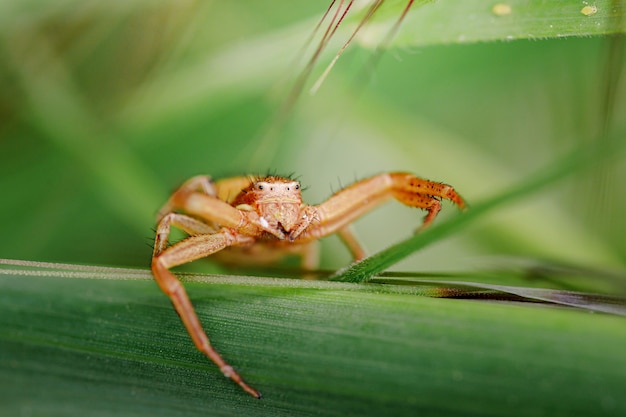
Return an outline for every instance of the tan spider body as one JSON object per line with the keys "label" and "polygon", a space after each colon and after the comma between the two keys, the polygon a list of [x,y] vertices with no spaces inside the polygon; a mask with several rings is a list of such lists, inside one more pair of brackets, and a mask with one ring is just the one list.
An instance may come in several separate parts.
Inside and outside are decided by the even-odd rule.
{"label": "tan spider body", "polygon": [[[197,348],[208,356],[226,376],[232,379],[251,395],[260,398],[260,393],[245,383],[232,367],[212,348],[190,301],[180,281],[170,272],[170,268],[214,254],[226,262],[238,261],[260,263],[272,262],[289,253],[301,255],[304,268],[311,269],[317,266],[317,253],[311,242],[337,232],[350,250],[356,261],[366,256],[364,251],[350,230],[350,223],[373,208],[393,198],[406,205],[424,209],[428,212],[421,227],[430,225],[441,208],[440,198],[450,200],[462,209],[466,208],[464,201],[451,186],[422,179],[406,173],[385,173],[360,181],[336,193],[322,204],[313,207],[302,202],[300,184],[295,180],[279,177],[235,177],[213,182],[206,176],[193,177],[177,189],[159,213],[152,267],[154,277],[160,287],[170,298]],[[191,236],[168,247],[168,239],[172,225]],[[228,247],[232,250],[220,252]]]}

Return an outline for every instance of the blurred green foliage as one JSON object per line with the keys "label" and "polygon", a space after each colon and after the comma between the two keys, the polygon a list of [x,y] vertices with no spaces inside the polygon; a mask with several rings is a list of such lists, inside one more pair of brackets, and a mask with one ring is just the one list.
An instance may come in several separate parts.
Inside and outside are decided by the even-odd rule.
{"label": "blurred green foliage", "polygon": [[[306,186],[305,199],[317,204],[342,185],[385,170],[405,170],[454,185],[471,203],[502,191],[570,149],[605,138],[608,130],[623,133],[626,122],[626,100],[621,37],[603,37],[467,44],[450,41],[462,29],[478,33],[471,40],[524,37],[508,30],[533,30],[537,37],[559,37],[562,20],[585,36],[602,27],[605,32],[620,32],[620,14],[607,2],[598,3],[598,14],[584,17],[579,8],[556,1],[553,8],[513,4],[511,16],[497,16],[481,2],[470,2],[457,12],[448,2],[418,2],[398,36],[399,47],[390,51],[372,68],[371,51],[352,44],[315,97],[304,92],[286,119],[268,135],[272,123],[307,52],[301,49],[328,2],[318,1],[295,5],[278,1],[258,2],[65,2],[3,2],[0,35],[0,184],[3,196],[0,213],[5,220],[0,252],[6,258],[119,265],[148,265],[154,213],[176,185],[192,174],[207,173],[215,177],[252,172],[295,172]],[[480,255],[528,256],[614,268],[626,263],[626,243],[624,239],[624,158],[619,158],[501,211],[454,239],[425,251],[403,264],[403,268],[465,268]],[[362,237],[373,252],[399,240],[420,221],[415,212],[396,206],[383,208],[359,223]],[[372,45],[372,37],[394,22],[403,2],[391,2],[361,38],[364,45]],[[324,266],[335,268],[349,260],[333,237],[324,242]],[[446,12],[450,21],[427,26],[423,17]],[[543,14],[554,17],[558,11],[568,16],[546,27]],[[357,16],[337,36],[336,45],[345,40]],[[514,20],[519,10],[525,19]],[[328,57],[337,49],[331,44]]]}
{"label": "blurred green foliage", "polygon": [[[0,81],[2,218],[8,219],[0,249],[3,257],[105,264],[146,265],[154,213],[172,188],[191,174],[208,173],[216,177],[249,172],[296,172],[310,189],[305,195],[314,204],[344,183],[385,170],[406,170],[453,184],[471,202],[497,192],[570,148],[602,139],[602,121],[606,117],[607,71],[621,70],[623,56],[616,62],[610,60],[610,39],[602,38],[415,47],[391,50],[377,67],[362,69],[369,53],[352,47],[315,97],[305,93],[290,117],[268,141],[262,138],[289,86],[281,80],[295,77],[299,71],[293,63],[326,3],[321,1],[290,8],[278,1],[266,3],[143,2],[83,3],[78,7],[70,2],[44,3],[36,10],[25,3],[8,2],[2,7],[16,16],[2,25]],[[626,247],[620,231],[624,226],[623,160],[612,163],[499,214],[432,254],[425,254],[418,264],[434,267],[450,253],[469,255],[503,253],[618,266],[626,262]],[[414,213],[391,209],[379,212],[362,228],[372,250],[398,240],[406,226],[419,223]],[[616,99],[611,126],[624,127],[624,74],[620,72],[609,87]],[[423,29],[404,26],[404,38]],[[333,267],[345,262],[345,256],[327,263]]]}

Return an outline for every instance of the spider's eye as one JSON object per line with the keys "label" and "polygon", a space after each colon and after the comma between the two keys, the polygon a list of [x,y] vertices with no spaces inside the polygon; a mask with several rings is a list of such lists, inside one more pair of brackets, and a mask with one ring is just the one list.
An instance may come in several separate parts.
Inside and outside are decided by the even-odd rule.
{"label": "spider's eye", "polygon": [[298,183],[297,186],[296,184],[294,188],[297,190],[301,189],[300,188],[300,186]]}
{"label": "spider's eye", "polygon": [[258,184],[257,187],[258,190],[263,190],[264,188],[265,187],[261,184]]}

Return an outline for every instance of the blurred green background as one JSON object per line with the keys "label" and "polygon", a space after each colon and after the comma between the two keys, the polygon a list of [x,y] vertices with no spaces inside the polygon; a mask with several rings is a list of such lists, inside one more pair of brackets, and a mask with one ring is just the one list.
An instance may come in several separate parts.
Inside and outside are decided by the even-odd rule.
{"label": "blurred green background", "polygon": [[[65,2],[4,1],[0,7],[0,216],[4,219],[0,257],[104,265],[148,266],[155,213],[173,189],[188,176],[203,173],[218,177],[248,173],[295,173],[306,187],[305,200],[318,204],[337,189],[360,178],[390,170],[404,170],[453,185],[471,204],[499,193],[577,147],[605,140],[609,133],[623,141],[626,124],[626,95],[621,38],[604,36],[560,37],[622,31],[620,2],[599,2],[596,15],[584,16],[580,2],[514,2],[511,15],[497,16],[488,2],[417,2],[388,52],[373,66],[372,47],[380,43],[405,3],[394,0],[348,49],[317,94],[304,93],[282,122],[274,124],[293,82],[313,48],[304,49],[307,38],[329,2],[246,1],[232,2],[161,1]],[[493,214],[457,235],[404,261],[396,268],[419,270],[463,270],[504,254],[620,270],[626,263],[625,158],[617,157]],[[420,222],[421,214],[392,203],[359,221],[357,231],[371,252],[407,237]],[[323,268],[338,268],[350,260],[335,237],[322,241]],[[313,72],[309,85],[320,73],[358,20],[358,14],[346,23]],[[456,211],[450,204],[445,204],[442,218]]]}

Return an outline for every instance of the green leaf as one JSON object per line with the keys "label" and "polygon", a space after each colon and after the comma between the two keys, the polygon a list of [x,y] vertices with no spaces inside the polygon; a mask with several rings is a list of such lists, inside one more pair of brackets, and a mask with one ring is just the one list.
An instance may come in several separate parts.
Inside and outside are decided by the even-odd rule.
{"label": "green leaf", "polygon": [[43,271],[29,267],[20,270],[0,270],[0,412],[4,415],[188,415],[359,416],[396,415],[564,415],[620,415],[626,412],[621,390],[626,382],[626,358],[623,354],[626,332],[623,318],[571,309],[526,304],[429,298],[410,293],[402,287],[230,276],[203,277],[201,282],[185,283],[214,346],[265,396],[260,401],[248,396],[196,351],[167,299],[143,270],[73,269],[77,276],[101,279],[78,279],[67,276],[68,268]]}
{"label": "green leaf", "polygon": [[196,351],[166,297],[160,292],[147,271],[50,265],[45,270],[28,265],[22,269],[0,269],[0,410],[3,415],[137,415],[254,415],[297,416],[322,415],[552,415],[620,415],[626,411],[621,395],[626,379],[623,347],[626,340],[624,318],[554,307],[422,297],[403,287],[246,277],[188,277],[186,286],[213,343],[265,397],[259,401],[245,394]]}
{"label": "green leaf", "polygon": [[[513,0],[498,2],[486,2],[482,0],[466,0],[461,2],[452,0],[439,0],[421,4],[409,13],[400,30],[391,45],[400,47],[492,41],[507,41],[519,39],[539,39],[602,35],[622,33],[626,30],[624,2],[615,0],[601,0],[592,2],[561,0],[544,1],[540,0]],[[406,1],[393,1],[382,7],[389,9],[387,13],[380,13],[380,17],[374,26],[367,29],[367,34],[358,38],[363,45],[375,47],[396,20]]]}

